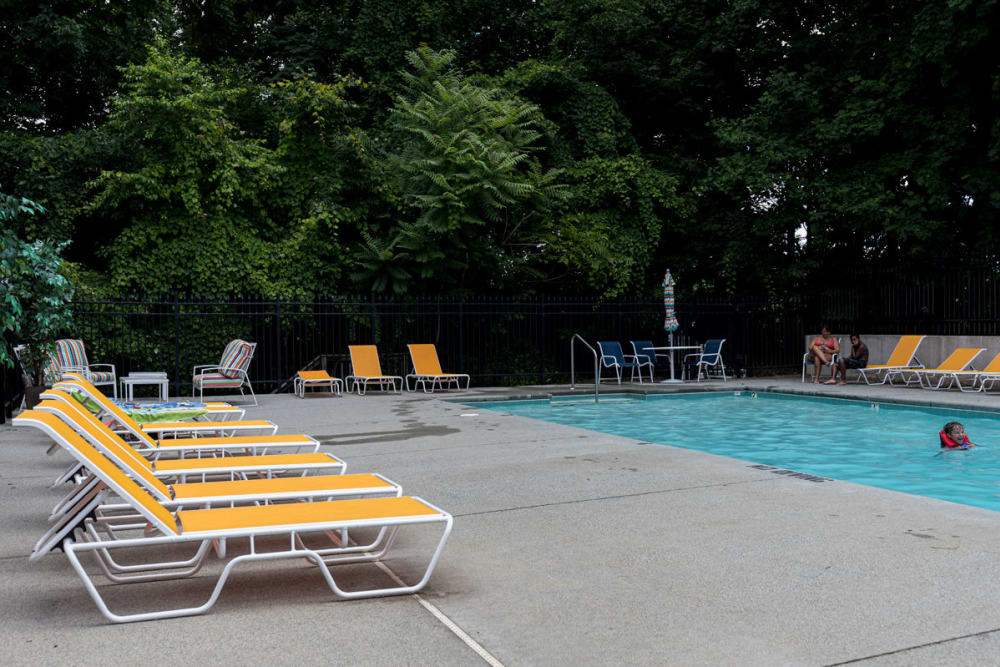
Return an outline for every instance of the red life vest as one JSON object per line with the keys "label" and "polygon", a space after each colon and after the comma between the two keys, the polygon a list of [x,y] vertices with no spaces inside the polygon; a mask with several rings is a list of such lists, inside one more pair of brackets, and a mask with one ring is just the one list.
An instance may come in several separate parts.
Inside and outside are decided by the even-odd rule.
{"label": "red life vest", "polygon": [[943,430],[939,432],[940,444],[942,448],[951,448],[962,447],[971,445],[968,435],[965,434],[964,442],[958,443],[954,441]]}

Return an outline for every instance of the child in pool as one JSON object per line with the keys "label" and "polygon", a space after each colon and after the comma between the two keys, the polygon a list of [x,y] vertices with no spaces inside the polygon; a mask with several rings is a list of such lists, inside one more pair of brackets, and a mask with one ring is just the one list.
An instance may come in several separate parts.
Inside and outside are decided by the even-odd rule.
{"label": "child in pool", "polygon": [[958,422],[948,422],[939,434],[940,444],[942,449],[965,449],[978,446],[971,443],[968,436],[965,432],[962,424]]}

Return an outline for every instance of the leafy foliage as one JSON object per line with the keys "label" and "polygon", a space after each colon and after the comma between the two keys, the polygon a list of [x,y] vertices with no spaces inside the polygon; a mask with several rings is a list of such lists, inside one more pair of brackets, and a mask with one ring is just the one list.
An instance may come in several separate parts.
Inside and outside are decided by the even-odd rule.
{"label": "leafy foliage", "polygon": [[[124,229],[108,250],[111,289],[121,292],[252,293],[279,294],[302,289],[317,276],[330,281],[338,278],[336,232],[345,215],[336,205],[337,178],[326,179],[338,159],[343,163],[346,140],[330,130],[346,103],[339,97],[346,83],[326,84],[296,81],[269,88],[232,81],[231,72],[214,71],[189,58],[173,54],[162,43],[151,49],[147,63],[126,68],[123,93],[114,99],[107,130],[117,140],[118,169],[104,171],[89,184],[95,193],[88,210]],[[280,109],[271,147],[243,130],[237,118],[261,98]]]}
{"label": "leafy foliage", "polygon": [[912,3],[636,0],[614,1],[355,0],[332,4],[306,0],[220,0],[204,3],[152,0],[99,4],[72,1],[8,4],[0,10],[0,183],[46,207],[9,223],[22,239],[72,240],[65,252],[89,281],[112,291],[334,293],[356,288],[397,293],[456,292],[653,294],[667,264],[681,277],[681,290],[803,296],[874,266],[913,276],[958,266],[996,267],[1000,253],[1000,78],[995,47],[1000,27],[999,0]]}
{"label": "leafy foliage", "polygon": [[451,51],[435,52],[425,47],[407,54],[412,71],[404,72],[404,91],[393,109],[394,126],[401,136],[399,146],[389,159],[406,201],[420,211],[415,221],[401,225],[396,245],[406,249],[421,278],[445,285],[502,285],[514,279],[527,260],[525,248],[532,244],[534,220],[545,218],[559,194],[556,171],[543,169],[534,152],[543,119],[538,107],[505,93],[502,89],[481,85],[452,68],[455,56]]}
{"label": "leafy foliage", "polygon": [[[26,360],[27,370],[32,373],[35,384],[40,384],[43,368],[57,338],[72,322],[71,301],[74,290],[61,271],[61,252],[66,243],[55,245],[39,240],[29,244],[6,231],[0,237],[0,339],[0,364],[11,365],[12,361],[7,349],[6,338],[12,334],[28,345],[22,361]],[[9,229],[7,223],[25,215],[32,215],[45,211],[41,206],[30,200],[0,193],[0,218],[4,231]]]}

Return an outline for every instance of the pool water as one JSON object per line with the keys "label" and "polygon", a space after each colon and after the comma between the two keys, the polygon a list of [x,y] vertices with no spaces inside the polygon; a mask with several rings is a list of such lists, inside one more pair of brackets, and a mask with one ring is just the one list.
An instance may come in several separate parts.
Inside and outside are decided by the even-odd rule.
{"label": "pool water", "polygon": [[[616,435],[715,454],[821,476],[1000,511],[1000,414],[981,411],[927,408],[826,398],[743,392],[651,396],[644,400],[602,399],[599,404],[580,400],[476,402],[474,406]],[[982,447],[959,451],[941,451],[937,434],[948,421],[961,421],[971,440]]]}

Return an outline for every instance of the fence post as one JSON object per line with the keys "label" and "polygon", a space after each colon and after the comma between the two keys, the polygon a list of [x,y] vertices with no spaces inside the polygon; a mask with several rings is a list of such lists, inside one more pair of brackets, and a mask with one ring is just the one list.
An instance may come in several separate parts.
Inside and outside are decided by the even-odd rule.
{"label": "fence post", "polygon": [[377,345],[378,343],[377,328],[377,321],[375,299],[375,292],[370,292],[370,312],[372,336],[372,344]]}
{"label": "fence post", "polygon": [[[179,297],[175,293],[174,300],[175,341],[175,369],[174,373],[175,381],[175,396],[180,397],[180,380],[181,376],[180,371],[180,308]],[[193,397],[194,387],[192,387],[192,395]]]}
{"label": "fence post", "polygon": [[277,386],[280,387],[283,381],[282,360],[282,339],[281,297],[279,295],[276,299],[276,364],[277,366],[276,381]]}
{"label": "fence post", "polygon": [[541,383],[546,385],[545,345],[546,338],[545,333],[545,306],[544,297],[540,297],[540,343],[541,365]]}
{"label": "fence post", "polygon": [[465,370],[464,369],[466,368],[464,360],[464,307],[463,309],[464,299],[459,296],[458,305],[458,316],[459,320],[458,327],[458,355],[459,353],[458,368]]}

